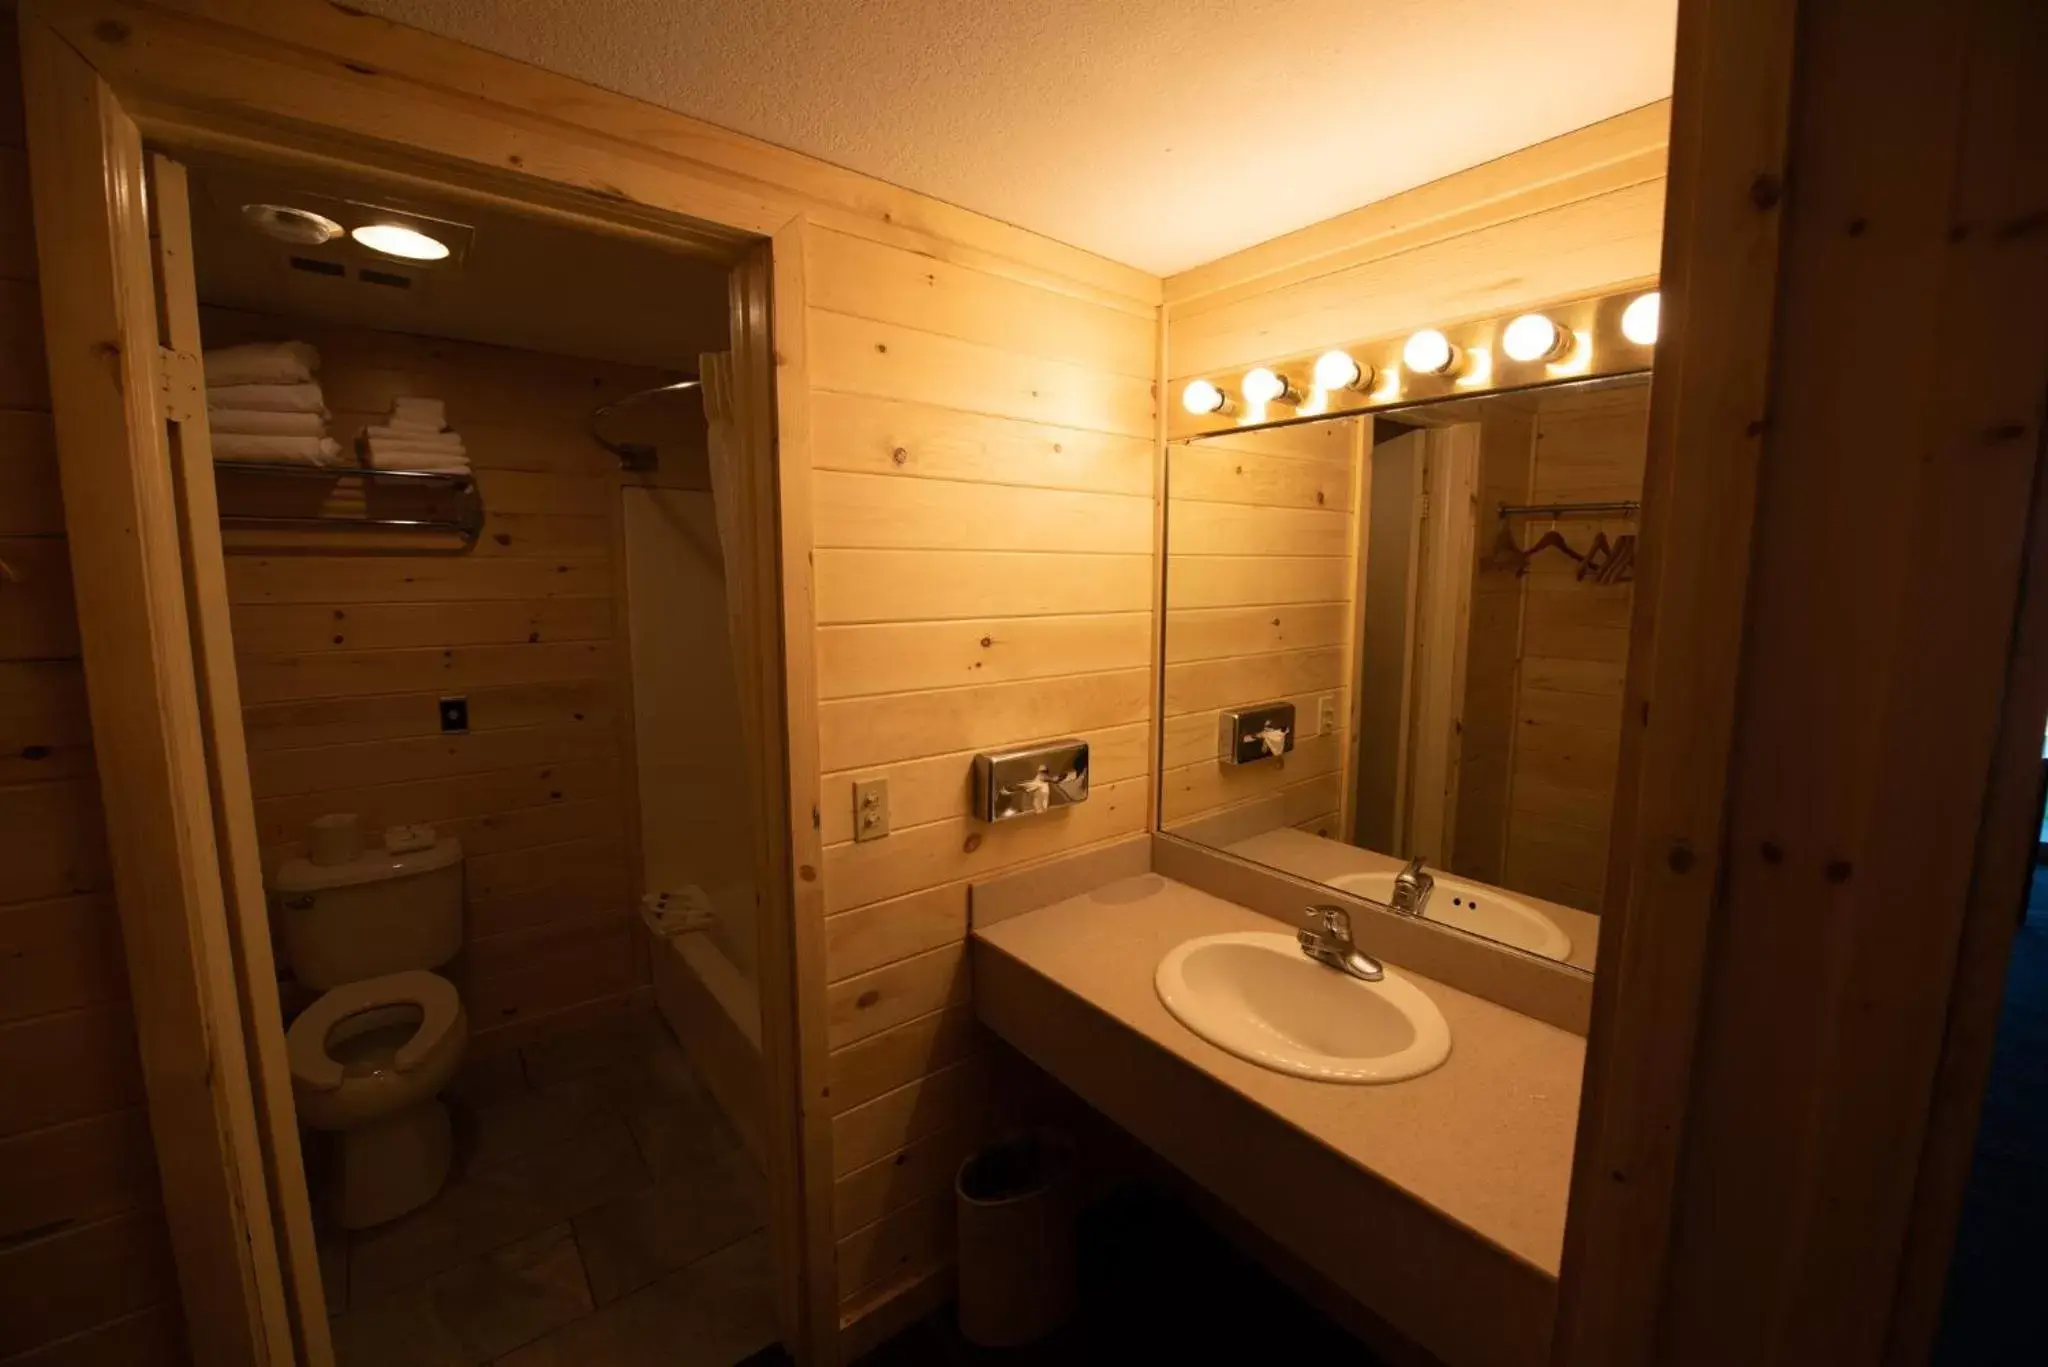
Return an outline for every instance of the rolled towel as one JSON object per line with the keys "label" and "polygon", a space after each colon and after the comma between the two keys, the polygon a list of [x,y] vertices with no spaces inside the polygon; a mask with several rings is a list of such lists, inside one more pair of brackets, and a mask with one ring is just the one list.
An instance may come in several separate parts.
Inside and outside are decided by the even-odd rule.
{"label": "rolled towel", "polygon": [[343,466],[353,463],[344,459],[339,443],[330,437],[222,433],[212,437],[212,452],[215,460],[259,462],[324,466]]}
{"label": "rolled towel", "polygon": [[215,434],[247,434],[318,437],[326,435],[326,420],[320,413],[274,412],[255,410],[209,408],[208,416],[209,424]]}
{"label": "rolled towel", "polygon": [[414,447],[425,450],[437,450],[461,453],[465,448],[461,434],[452,431],[432,433],[388,425],[372,425],[364,429],[365,438],[392,446]]}
{"label": "rolled towel", "polygon": [[206,383],[210,388],[259,384],[296,384],[311,381],[321,362],[317,349],[304,342],[288,341],[275,343],[253,343],[208,350],[204,354],[203,361]]}
{"label": "rolled towel", "polygon": [[326,414],[321,388],[317,383],[306,382],[289,384],[254,384],[208,387],[208,406],[229,410]]}
{"label": "rolled towel", "polygon": [[423,424],[436,431],[447,425],[444,403],[441,399],[409,396],[394,397],[390,416],[392,423]]}

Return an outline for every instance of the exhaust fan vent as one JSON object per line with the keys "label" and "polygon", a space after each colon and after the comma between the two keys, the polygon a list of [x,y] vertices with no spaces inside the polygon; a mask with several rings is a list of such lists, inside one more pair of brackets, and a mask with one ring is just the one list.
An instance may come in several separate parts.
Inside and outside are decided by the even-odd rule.
{"label": "exhaust fan vent", "polygon": [[411,277],[391,272],[367,268],[358,268],[357,275],[359,280],[366,283],[407,290],[412,287],[414,281]]}
{"label": "exhaust fan vent", "polygon": [[290,266],[294,269],[318,275],[333,277],[345,276],[346,269],[343,263],[293,255],[288,258]]}

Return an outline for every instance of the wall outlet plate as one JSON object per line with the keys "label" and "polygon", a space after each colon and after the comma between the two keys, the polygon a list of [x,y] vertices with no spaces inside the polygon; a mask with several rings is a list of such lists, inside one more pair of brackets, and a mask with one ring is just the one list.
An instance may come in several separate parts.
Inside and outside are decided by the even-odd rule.
{"label": "wall outlet plate", "polygon": [[1283,755],[1296,746],[1296,710],[1292,703],[1278,702],[1221,712],[1219,726],[1219,757],[1225,764],[1240,765],[1276,757],[1266,747],[1262,733],[1271,727],[1284,731]]}
{"label": "wall outlet plate", "polygon": [[854,781],[852,792],[854,808],[854,838],[856,842],[870,841],[889,835],[890,825],[887,778],[874,778]]}
{"label": "wall outlet plate", "polygon": [[1338,703],[1337,694],[1327,693],[1318,697],[1318,735],[1332,735],[1338,728]]}
{"label": "wall outlet plate", "polygon": [[469,712],[467,696],[450,696],[439,699],[440,730],[444,733],[467,733],[469,729]]}

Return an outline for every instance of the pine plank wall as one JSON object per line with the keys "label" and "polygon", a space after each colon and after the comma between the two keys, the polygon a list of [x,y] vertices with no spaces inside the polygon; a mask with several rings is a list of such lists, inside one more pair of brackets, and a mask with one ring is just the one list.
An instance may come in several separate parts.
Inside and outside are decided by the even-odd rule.
{"label": "pine plank wall", "polygon": [[[648,981],[645,940],[631,905],[639,873],[618,463],[588,437],[594,407],[667,378],[657,370],[407,334],[319,326],[283,318],[209,308],[201,311],[208,346],[297,337],[322,349],[322,383],[337,437],[346,440],[404,393],[442,397],[471,454],[487,516],[475,549],[461,554],[388,554],[410,534],[371,530],[321,535],[334,553],[308,553],[305,533],[228,529],[228,581],[259,834],[269,868],[302,839],[307,821],[327,812],[356,812],[371,840],[389,824],[427,821],[462,841],[465,858],[465,953],[453,968],[479,1053],[616,1008]],[[469,733],[442,734],[437,699],[450,693],[468,698]],[[703,476],[700,434],[690,463],[676,459],[685,440],[664,444],[664,465]],[[222,484],[223,508],[250,506],[260,493],[231,478]]]}
{"label": "pine plank wall", "polygon": [[[838,1284],[849,1320],[941,1267],[950,1259],[952,1166],[1003,1113],[1015,1089],[974,1025],[966,952],[967,882],[1000,869],[1138,833],[1149,826],[1156,308],[1080,289],[1064,292],[816,227],[806,232],[807,348],[811,392],[819,711]],[[985,827],[969,818],[967,771],[974,751],[1070,735],[1091,742],[1093,790],[1088,804],[1041,818]],[[887,779],[892,832],[881,840],[853,842],[853,781]]]}
{"label": "pine plank wall", "polygon": [[[1342,421],[1224,435],[1169,449],[1163,707],[1162,820],[1196,838],[1225,844],[1265,829],[1295,825],[1341,839],[1342,784],[1348,764],[1350,660],[1356,626],[1356,492],[1364,422]],[[1296,747],[1280,764],[1226,765],[1217,758],[1219,710],[1276,701],[1295,705]],[[1331,701],[1336,724],[1323,728],[1320,703]]]}
{"label": "pine plank wall", "polygon": [[149,1367],[182,1361],[183,1322],[152,1152],[93,761],[49,408],[12,10],[0,6],[0,558],[9,572],[0,573],[0,1363]]}

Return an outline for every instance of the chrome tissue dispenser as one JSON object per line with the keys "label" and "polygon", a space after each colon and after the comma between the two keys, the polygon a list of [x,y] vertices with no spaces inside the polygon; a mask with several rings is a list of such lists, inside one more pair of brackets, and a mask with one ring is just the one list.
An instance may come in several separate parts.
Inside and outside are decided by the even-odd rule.
{"label": "chrome tissue dispenser", "polygon": [[1002,752],[976,754],[972,765],[973,813],[981,821],[994,822],[1027,816],[1086,801],[1089,789],[1089,745],[1081,740],[1065,740]]}

